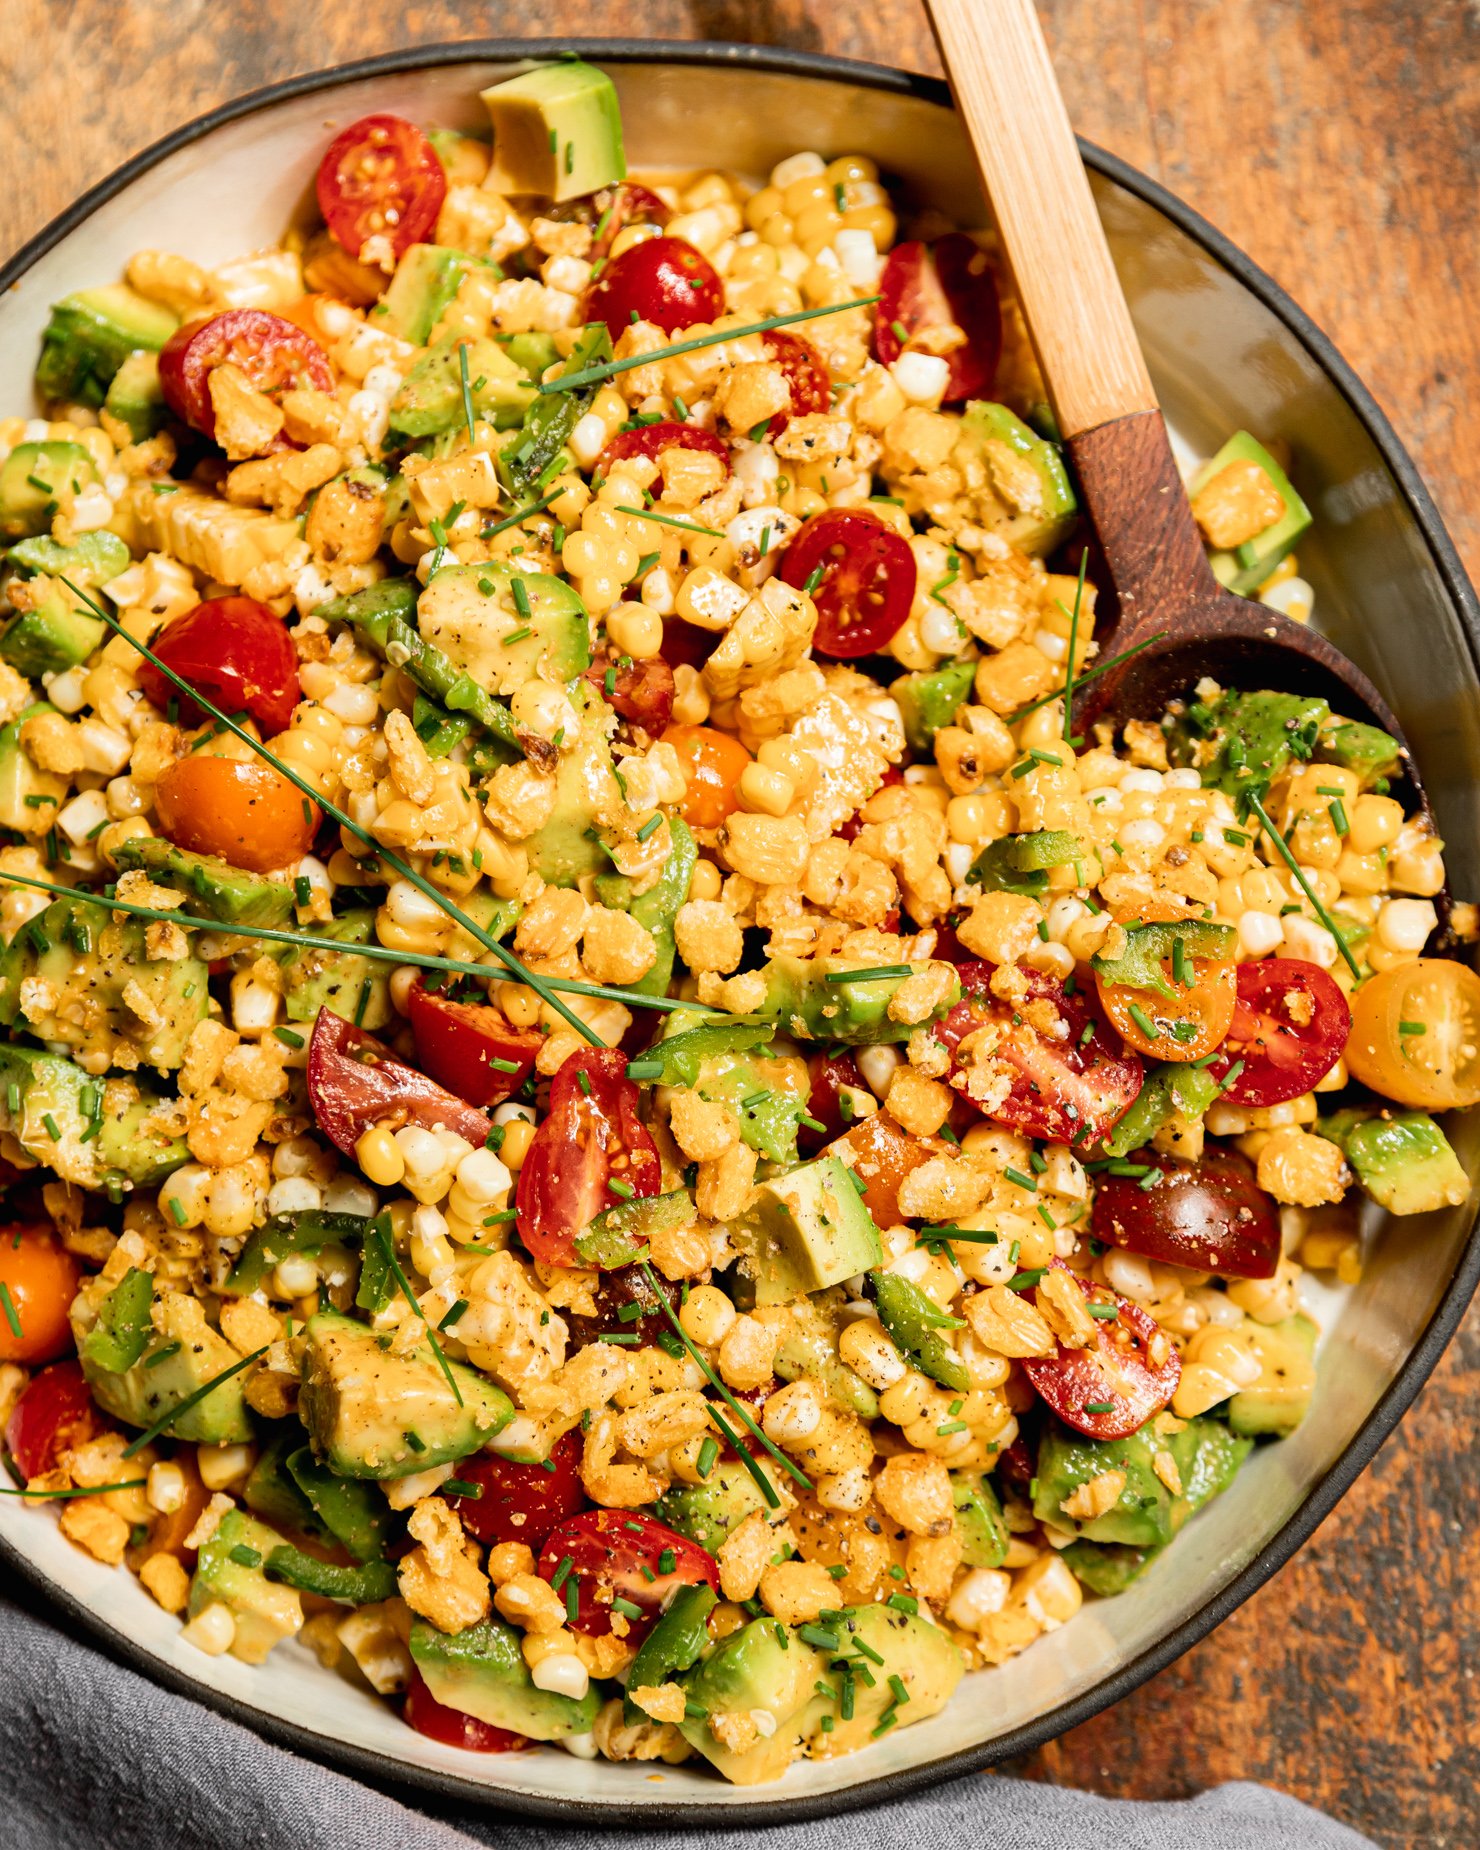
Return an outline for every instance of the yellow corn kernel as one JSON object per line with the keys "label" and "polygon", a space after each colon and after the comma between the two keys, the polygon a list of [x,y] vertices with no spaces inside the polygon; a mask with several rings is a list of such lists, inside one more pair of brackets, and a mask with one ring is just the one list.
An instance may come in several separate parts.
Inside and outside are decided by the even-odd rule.
{"label": "yellow corn kernel", "polygon": [[374,1127],[362,1134],[355,1146],[356,1160],[367,1179],[379,1187],[390,1187],[401,1183],[405,1173],[404,1158],[389,1130],[382,1127]]}
{"label": "yellow corn kernel", "polygon": [[504,1138],[498,1154],[511,1173],[517,1172],[522,1166],[534,1137],[535,1128],[527,1119],[517,1118],[504,1125]]}

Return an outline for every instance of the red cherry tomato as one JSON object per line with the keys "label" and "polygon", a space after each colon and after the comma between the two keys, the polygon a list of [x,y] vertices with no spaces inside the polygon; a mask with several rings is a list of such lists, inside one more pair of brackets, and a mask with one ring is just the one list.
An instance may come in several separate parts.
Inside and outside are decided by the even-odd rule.
{"label": "red cherry tomato", "polygon": [[854,1121],[851,1114],[844,1119],[841,1095],[844,1088],[865,1092],[869,1091],[851,1051],[844,1049],[829,1055],[815,1054],[808,1060],[810,1083],[808,1115],[824,1128],[819,1132],[803,1127],[799,1132],[799,1141],[808,1152],[842,1135]]}
{"label": "red cherry tomato", "polygon": [[862,1200],[879,1227],[895,1226],[904,1218],[899,1205],[899,1192],[906,1177],[932,1156],[929,1146],[904,1132],[887,1113],[881,1111],[861,1121],[828,1146],[827,1153],[844,1161],[864,1184]]}
{"label": "red cherry tomato", "polygon": [[721,639],[718,633],[704,630],[680,618],[672,617],[664,619],[662,654],[669,663],[676,666],[680,664],[702,669]]}
{"label": "red cherry tomato", "polygon": [[1300,959],[1271,958],[1239,964],[1236,975],[1237,998],[1231,1027],[1208,1071],[1220,1082],[1236,1062],[1243,1068],[1225,1090],[1225,1096],[1238,1105],[1262,1109],[1303,1096],[1331,1070],[1341,1056],[1351,1029],[1351,1009],[1337,984],[1322,968]]}
{"label": "red cherry tomato", "polygon": [[229,362],[241,370],[255,388],[271,396],[296,387],[311,387],[328,393],[333,391],[334,375],[322,346],[301,328],[281,316],[256,308],[240,308],[187,322],[172,335],[158,356],[161,390],[170,410],[185,423],[209,437],[215,434],[215,413],[209,390],[209,375],[218,365]]}
{"label": "red cherry tomato", "polygon": [[1064,1422],[1097,1441],[1126,1438],[1170,1403],[1181,1376],[1181,1359],[1178,1351],[1147,1311],[1104,1286],[1093,1286],[1056,1260],[1051,1263],[1073,1276],[1089,1301],[1116,1307],[1116,1318],[1099,1320],[1096,1344],[1077,1350],[1058,1345],[1053,1355],[1025,1359],[1023,1366],[1035,1390]]}
{"label": "red cherry tomato", "polygon": [[307,1078],[309,1102],[320,1130],[344,1153],[352,1155],[360,1135],[377,1124],[389,1124],[392,1129],[408,1123],[451,1129],[476,1147],[485,1143],[492,1121],[483,1113],[410,1066],[394,1058],[381,1042],[327,1008],[320,1008],[310,1042]]}
{"label": "red cherry tomato", "polygon": [[411,245],[430,239],[447,192],[446,174],[430,142],[415,125],[391,114],[371,114],[344,128],[331,144],[320,163],[316,184],[318,203],[332,237],[353,257],[384,269],[391,267],[383,258],[398,260]]}
{"label": "red cherry tomato", "polygon": [[404,1720],[416,1731],[434,1740],[470,1751],[487,1753],[516,1751],[529,1745],[527,1738],[492,1725],[462,1711],[443,1704],[433,1696],[420,1671],[413,1667],[405,1699]]}
{"label": "red cherry tomato", "polygon": [[[1209,1146],[1197,1164],[1173,1160],[1144,1149],[1128,1160],[1135,1166],[1146,1166],[1147,1175],[1140,1177],[1103,1172],[1096,1178],[1091,1227],[1096,1239],[1159,1262],[1232,1277],[1265,1278],[1274,1276],[1282,1251],[1279,1213],[1271,1197],[1256,1185],[1252,1165],[1236,1151]],[[1152,1172],[1162,1176],[1151,1187],[1142,1186]]]}
{"label": "red cherry tomato", "polygon": [[161,832],[178,846],[201,854],[219,857],[234,866],[265,874],[294,866],[312,846],[321,813],[288,778],[263,761],[243,762],[202,751],[174,761],[156,785],[156,812]]}
{"label": "red cherry tomato", "polygon": [[427,1074],[473,1105],[486,1108],[507,1098],[527,1079],[545,1037],[534,1031],[516,1029],[499,1008],[487,1003],[458,1002],[426,989],[419,980],[410,990],[408,1013],[415,1039],[418,1062]]}
{"label": "red cherry tomato", "polygon": [[656,1623],[670,1594],[679,1586],[705,1584],[719,1592],[719,1573],[717,1560],[706,1550],[641,1511],[597,1509],[573,1517],[550,1534],[538,1558],[537,1573],[552,1583],[568,1560],[560,1591],[573,1582],[577,1589],[577,1611],[568,1623],[571,1630],[596,1637],[612,1631],[612,1602],[618,1598],[639,1610],[639,1617],[625,1612],[628,1641],[641,1642]]}
{"label": "red cherry tomato", "polygon": [[552,1471],[539,1464],[515,1462],[488,1451],[458,1461],[455,1480],[477,1486],[482,1494],[475,1498],[441,1492],[460,1515],[464,1529],[485,1545],[519,1541],[537,1551],[553,1529],[586,1506],[580,1472],[583,1444],[578,1430],[564,1434],[551,1450]]}
{"label": "red cherry tomato", "polygon": [[829,409],[832,401],[831,378],[815,347],[803,337],[779,330],[769,330],[762,337],[768,356],[779,365],[790,387],[791,399],[789,410],[777,413],[770,421],[767,435],[773,438],[782,433],[791,418],[820,413]]}
{"label": "red cherry tomato", "polygon": [[[671,718],[675,689],[675,678],[671,667],[660,655],[637,661],[628,660],[626,666],[597,663],[587,670],[585,678],[622,718],[654,735],[661,734]],[[611,692],[607,693],[607,679],[611,672]]]}
{"label": "red cherry tomato", "polygon": [[[731,472],[729,445],[718,434],[691,423],[674,420],[661,420],[654,423],[620,431],[610,440],[598,464],[600,473],[609,474],[614,463],[632,457],[659,458],[668,449],[681,448],[705,452],[718,458],[723,465],[726,478]],[[661,473],[652,484],[652,494],[659,499],[663,492]]]}
{"label": "red cherry tomato", "polygon": [[569,1352],[573,1354],[610,1334],[639,1337],[643,1345],[652,1343],[673,1327],[662,1306],[666,1303],[676,1316],[680,1305],[677,1292],[647,1271],[641,1263],[601,1270],[591,1291],[595,1306],[594,1314],[567,1310],[562,1313],[569,1329]]}
{"label": "red cherry tomato", "polygon": [[[551,1081],[548,1114],[535,1133],[519,1174],[516,1203],[519,1236],[539,1262],[568,1265],[574,1261],[574,1239],[602,1209],[612,1206],[626,1194],[648,1197],[659,1190],[662,1169],[654,1139],[638,1117],[639,1090],[625,1074],[626,1058],[619,1048],[600,1048],[571,1053]],[[625,1185],[621,1192],[610,1188],[613,1180]]]}
{"label": "red cherry tomato", "polygon": [[634,320],[648,322],[670,333],[698,324],[715,321],[724,306],[723,286],[713,266],[694,246],[679,238],[662,236],[634,245],[610,261],[586,293],[584,320],[605,322],[614,342]]}
{"label": "red cherry tomato", "polygon": [[[267,607],[246,596],[227,596],[202,602],[168,625],[151,646],[160,659],[231,716],[246,710],[256,721],[267,738],[287,728],[301,696],[297,653],[284,621]],[[154,665],[145,660],[137,671],[138,683],[151,703],[164,710],[172,698],[178,699],[182,718],[189,724],[199,724],[207,715]]]}
{"label": "red cherry tomato", "polygon": [[31,1378],[12,1410],[5,1428],[5,1442],[22,1477],[29,1481],[53,1469],[62,1453],[95,1435],[103,1425],[78,1361],[68,1360],[44,1369]]}
{"label": "red cherry tomato", "polygon": [[75,1258],[66,1250],[52,1225],[0,1225],[0,1280],[8,1299],[6,1314],[0,1317],[0,1362],[35,1364],[53,1361],[73,1348],[68,1312],[77,1291],[81,1268]]}
{"label": "red cherry tomato", "polygon": [[896,246],[886,261],[880,282],[880,299],[876,309],[875,345],[880,361],[889,366],[905,348],[900,328],[926,351],[938,351],[924,336],[957,330],[960,339],[941,353],[951,367],[943,401],[952,402],[989,395],[1001,351],[1001,320],[996,283],[986,253],[965,233],[953,233],[928,246],[914,241]]}
{"label": "red cherry tomato", "polygon": [[989,1109],[976,1105],[994,1121],[1034,1137],[1087,1144],[1086,1125],[1101,1138],[1132,1105],[1142,1083],[1142,1062],[1119,1044],[1091,996],[1078,989],[1069,996],[1059,980],[1026,968],[1027,994],[1014,1006],[991,994],[992,965],[978,962],[957,966],[964,997],[935,1028],[935,1035],[955,1054],[963,1039],[991,1021],[1003,1032],[995,1058],[1015,1072],[1008,1095]]}
{"label": "red cherry tomato", "polygon": [[855,510],[829,510],[805,520],[784,553],[778,570],[785,583],[804,589],[820,567],[821,576],[810,591],[820,614],[813,645],[819,653],[847,660],[882,650],[906,622],[915,595],[917,574],[914,556],[907,542],[875,515]]}

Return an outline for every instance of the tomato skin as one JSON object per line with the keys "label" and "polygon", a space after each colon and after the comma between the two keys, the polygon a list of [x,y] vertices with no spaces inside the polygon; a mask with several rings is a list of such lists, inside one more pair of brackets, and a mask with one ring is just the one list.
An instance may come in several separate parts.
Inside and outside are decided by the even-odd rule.
{"label": "tomato skin", "polygon": [[820,413],[829,409],[832,401],[831,379],[815,347],[803,337],[781,330],[769,330],[762,337],[768,357],[780,367],[791,389],[790,409],[773,415],[766,434],[773,439],[783,432],[791,418]]}
{"label": "tomato skin", "polygon": [[662,236],[635,244],[610,261],[585,294],[584,320],[605,322],[614,343],[635,318],[672,333],[700,323],[714,322],[724,308],[723,286],[713,266],[694,246],[679,238]]}
{"label": "tomato skin", "polygon": [[[669,664],[660,655],[630,662],[627,667],[597,663],[586,671],[585,679],[612,707],[620,717],[654,735],[661,734],[670,721],[675,693],[675,677]],[[609,668],[615,668],[612,693],[606,693],[607,676]]]}
{"label": "tomato skin", "polygon": [[464,1712],[440,1703],[432,1694],[420,1671],[413,1667],[404,1703],[403,1716],[409,1726],[428,1738],[473,1752],[489,1753],[518,1751],[530,1744],[526,1737],[498,1728]]}
{"label": "tomato skin", "polygon": [[[1174,987],[1175,1001],[1161,997],[1155,991],[1096,979],[1101,1008],[1127,1045],[1136,1052],[1161,1061],[1186,1063],[1205,1057],[1223,1042],[1233,1021],[1237,1002],[1236,967],[1232,959],[1190,958],[1193,981],[1189,989]],[[1168,1023],[1195,1024],[1196,1031],[1190,1039],[1178,1039],[1170,1032]],[[1148,1018],[1157,1032],[1147,1036],[1132,1010]],[[1170,981],[1170,958],[1163,965]]]}
{"label": "tomato skin", "polygon": [[600,1270],[592,1290],[596,1313],[590,1314],[567,1310],[562,1313],[569,1329],[569,1350],[572,1354],[610,1334],[637,1335],[646,1346],[673,1329],[663,1306],[678,1314],[679,1294],[655,1272],[651,1278],[641,1262]]}
{"label": "tomato skin", "polygon": [[389,1121],[393,1128],[407,1123],[450,1128],[476,1148],[484,1144],[491,1128],[490,1118],[415,1069],[394,1058],[381,1042],[324,1006],[319,1011],[310,1041],[307,1080],[309,1102],[320,1130],[341,1152],[352,1156],[359,1137],[374,1125]]}
{"label": "tomato skin", "polygon": [[0,1280],[6,1287],[20,1327],[20,1335],[13,1333],[8,1316],[0,1316],[0,1361],[33,1365],[49,1362],[72,1351],[73,1341],[67,1313],[76,1294],[81,1271],[78,1261],[66,1251],[52,1226],[12,1224],[0,1227]]}
{"label": "tomato skin", "polygon": [[[1133,1104],[1144,1077],[1140,1058],[1120,1047],[1092,1000],[1080,988],[1068,996],[1059,980],[1023,967],[1028,992],[1016,1008],[992,995],[990,985],[996,967],[982,961],[957,965],[964,998],[936,1025],[935,1034],[954,1055],[962,1040],[990,1020],[1004,1031],[997,1056],[1018,1071],[1007,1097],[985,1114],[992,1120],[1034,1137],[1063,1142],[1090,1141],[1083,1135],[1088,1124],[1096,1137],[1103,1137]],[[1038,1031],[1025,1012],[1036,1003],[1050,1004],[1057,1019],[1068,1025],[1062,1041]]]}
{"label": "tomato skin", "polygon": [[186,424],[212,438],[215,433],[215,413],[209,390],[209,374],[219,365],[228,361],[243,371],[254,387],[271,395],[293,387],[305,386],[332,393],[335,378],[327,356],[317,341],[288,319],[262,309],[238,308],[185,323],[168,340],[158,356],[161,390],[170,410]]}
{"label": "tomato skin", "polygon": [[663,635],[662,656],[672,665],[685,665],[701,670],[721,640],[719,633],[704,630],[680,618],[668,617],[663,620]]}
{"label": "tomato skin", "polygon": [[62,1453],[102,1431],[104,1423],[77,1361],[67,1360],[41,1370],[31,1378],[14,1405],[5,1428],[5,1442],[22,1477],[29,1482],[53,1469]]}
{"label": "tomato skin", "polygon": [[564,1434],[551,1450],[550,1459],[556,1469],[547,1472],[540,1464],[513,1462],[489,1450],[458,1462],[455,1478],[479,1486],[483,1494],[476,1499],[442,1492],[460,1515],[464,1529],[483,1545],[520,1541],[537,1551],[554,1528],[585,1507],[586,1500],[580,1474],[583,1443],[578,1429]]}
{"label": "tomato skin", "polygon": [[1150,1149],[1137,1152],[1129,1161],[1160,1172],[1164,1180],[1144,1189],[1140,1179],[1106,1172],[1097,1176],[1092,1213],[1093,1235],[1108,1244],[1162,1263],[1229,1277],[1268,1278],[1275,1275],[1282,1252],[1279,1212],[1271,1197],[1257,1186],[1252,1165],[1239,1152],[1210,1145],[1199,1162],[1190,1163],[1163,1157]]}
{"label": "tomato skin", "polygon": [[899,1203],[899,1189],[907,1176],[931,1157],[930,1147],[907,1134],[882,1110],[852,1127],[827,1147],[826,1154],[837,1156],[849,1166],[865,1185],[861,1198],[879,1227],[896,1226],[903,1218]]}
{"label": "tomato skin", "polygon": [[638,1116],[639,1089],[626,1075],[626,1055],[618,1048],[581,1049],[567,1057],[551,1081],[548,1114],[535,1133],[519,1175],[515,1202],[519,1235],[534,1257],[543,1263],[569,1265],[575,1260],[574,1240],[597,1213],[622,1198],[608,1187],[613,1178],[626,1183],[636,1197],[656,1194],[661,1182],[661,1164],[653,1138]]}
{"label": "tomato skin", "polygon": [[[1480,1102],[1480,979],[1470,966],[1446,959],[1423,957],[1370,977],[1356,989],[1352,999],[1352,1027],[1344,1052],[1352,1077],[1385,1097],[1415,1109],[1440,1111],[1465,1108]],[[1403,1034],[1402,1024],[1423,1024],[1423,1034]]]}
{"label": "tomato skin", "polygon": [[[229,596],[202,602],[168,625],[151,646],[157,657],[229,715],[247,711],[267,738],[286,729],[301,698],[297,652],[283,620],[265,606],[246,596]],[[151,703],[163,710],[176,698],[186,724],[200,724],[208,715],[147,659],[138,668],[137,681]]]}
{"label": "tomato skin", "polygon": [[448,191],[445,172],[431,144],[414,124],[390,114],[371,114],[349,125],[335,138],[321,160],[316,179],[317,201],[331,235],[351,256],[361,260],[365,244],[372,239],[384,239],[396,261],[414,244],[429,239]]}
{"label": "tomato skin", "polygon": [[[408,1013],[416,1043],[418,1063],[428,1075],[474,1106],[487,1107],[500,1102],[519,1089],[530,1074],[545,1037],[532,1030],[516,1030],[496,1005],[456,1001],[428,990],[419,979],[409,992]],[[506,1072],[491,1064],[494,1059],[517,1062],[515,1071]]]}
{"label": "tomato skin", "polygon": [[810,1084],[808,1115],[824,1127],[820,1132],[803,1127],[798,1131],[799,1143],[808,1153],[843,1135],[854,1120],[843,1118],[840,1097],[843,1087],[869,1093],[852,1050],[842,1049],[829,1055],[813,1054],[808,1061]]}
{"label": "tomato skin", "polygon": [[[617,432],[607,445],[597,465],[600,472],[610,475],[614,463],[633,457],[659,459],[670,448],[688,449],[713,455],[722,462],[726,479],[731,473],[729,446],[718,434],[691,423],[674,420],[661,420],[655,423]],[[651,485],[654,498],[661,498],[663,490],[661,473]]]}
{"label": "tomato skin", "polygon": [[1000,357],[1002,334],[998,293],[988,257],[965,233],[953,233],[928,246],[915,241],[895,246],[888,256],[879,283],[880,299],[875,312],[875,346],[880,362],[889,366],[904,348],[895,329],[901,325],[909,336],[954,324],[965,337],[964,343],[945,354],[950,370],[942,402],[951,403],[989,395]]}
{"label": "tomato skin", "polygon": [[[1222,1091],[1232,1103],[1253,1108],[1265,1108],[1303,1096],[1336,1065],[1351,1029],[1351,1009],[1338,984],[1319,966],[1294,958],[1268,958],[1239,964],[1236,975],[1237,1001],[1231,1026],[1208,1071],[1220,1083],[1236,1062],[1243,1062],[1243,1070]],[[1298,1021],[1291,1016],[1289,999],[1293,995],[1304,999],[1295,1005],[1304,1019]]]}
{"label": "tomato skin", "polygon": [[[1116,1305],[1117,1318],[1100,1322],[1094,1348],[1066,1349],[1060,1344],[1050,1356],[1027,1358],[1022,1364],[1033,1387],[1064,1423],[1096,1440],[1111,1440],[1127,1437],[1170,1403],[1181,1376],[1181,1356],[1147,1311],[1104,1286],[1092,1286],[1056,1259],[1053,1266],[1070,1274],[1090,1301]],[[1160,1336],[1167,1352],[1157,1367],[1148,1361],[1148,1346]],[[1108,1404],[1108,1411],[1088,1412],[1085,1407]]]}
{"label": "tomato skin", "polygon": [[669,725],[662,739],[675,747],[688,785],[680,812],[690,827],[716,829],[739,807],[738,780],[752,760],[743,745],[730,735],[709,727]]}
{"label": "tomato skin", "polygon": [[292,866],[311,848],[321,813],[287,778],[264,762],[245,763],[201,752],[176,761],[156,786],[156,808],[161,832],[177,846],[223,859],[234,866],[265,875]]}
{"label": "tomato skin", "polygon": [[550,210],[549,216],[559,221],[591,224],[593,231],[593,241],[589,254],[593,262],[607,255],[619,232],[630,224],[645,223],[665,227],[672,215],[671,208],[654,192],[637,182],[625,181],[611,187],[604,187],[585,197],[561,203]]}
{"label": "tomato skin", "polygon": [[[567,1555],[574,1561],[563,1587],[573,1580],[578,1588],[577,1614],[567,1622],[570,1629],[593,1637],[612,1631],[611,1600],[620,1597],[641,1609],[641,1617],[628,1617],[627,1640],[641,1642],[652,1629],[670,1592],[678,1586],[705,1583],[719,1592],[719,1564],[709,1552],[641,1511],[597,1509],[575,1516],[551,1533],[539,1555],[535,1571],[552,1581]],[[674,1565],[669,1573],[658,1572],[658,1560],[671,1549]],[[651,1582],[641,1573],[644,1565],[655,1575]]]}
{"label": "tomato skin", "polygon": [[916,593],[917,569],[913,553],[906,540],[875,515],[861,511],[831,509],[806,519],[787,547],[777,570],[785,583],[802,590],[819,566],[823,575],[810,594],[820,613],[812,645],[817,652],[841,659],[855,659],[882,650],[906,622]]}

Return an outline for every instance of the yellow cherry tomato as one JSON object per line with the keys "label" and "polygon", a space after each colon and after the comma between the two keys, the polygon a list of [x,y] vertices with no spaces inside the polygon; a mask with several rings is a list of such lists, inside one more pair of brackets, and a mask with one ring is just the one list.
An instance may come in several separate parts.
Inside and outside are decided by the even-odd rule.
{"label": "yellow cherry tomato", "polygon": [[1372,1090],[1403,1105],[1424,1110],[1460,1109],[1480,1102],[1480,976],[1464,964],[1441,958],[1420,958],[1370,977],[1351,996],[1353,1022],[1344,1054],[1351,1075]]}

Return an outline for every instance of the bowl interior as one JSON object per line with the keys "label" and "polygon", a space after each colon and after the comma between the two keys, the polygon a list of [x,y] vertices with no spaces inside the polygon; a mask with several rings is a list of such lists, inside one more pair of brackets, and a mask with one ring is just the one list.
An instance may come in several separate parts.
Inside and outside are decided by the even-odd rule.
{"label": "bowl interior", "polygon": [[[1340,1295],[1314,1292],[1326,1329],[1314,1409],[1294,1438],[1263,1450],[1145,1578],[1116,1600],[1090,1603],[1075,1620],[1005,1667],[971,1677],[944,1713],[842,1761],[801,1764],[757,1795],[693,1769],[585,1763],[559,1751],[479,1758],[411,1734],[387,1706],[290,1645],[259,1669],[197,1653],[129,1575],[105,1569],[63,1541],[51,1516],[4,1501],[0,1539],[156,1675],[226,1701],[242,1717],[342,1759],[544,1811],[579,1803],[613,1814],[757,1812],[773,1822],[788,1810],[830,1809],[958,1755],[978,1764],[1058,1731],[1173,1653],[1172,1634],[1222,1613],[1218,1601],[1312,1497],[1329,1507],[1346,1478],[1329,1479],[1420,1342],[1462,1258],[1475,1213],[1473,1203],[1385,1232],[1375,1215],[1370,1262],[1359,1287]],[[1314,352],[1251,285],[1123,175],[1099,170],[1094,187],[1157,387],[1180,441],[1206,455],[1238,425],[1290,444],[1294,477],[1317,514],[1316,538],[1299,556],[1317,591],[1318,621],[1385,692],[1418,746],[1458,893],[1476,892],[1480,794],[1480,713],[1475,665],[1456,600],[1373,431]],[[287,96],[225,122],[143,170],[44,253],[9,289],[0,318],[0,357],[9,411],[31,404],[30,376],[48,304],[69,289],[112,279],[141,246],[177,251],[208,264],[273,242],[301,199],[318,156],[337,126],[375,108],[469,129],[482,126],[477,91],[510,67],[460,52],[451,60]],[[984,219],[977,182],[957,120],[927,87],[766,65],[738,49],[680,47],[674,63],[645,52],[610,64],[622,94],[630,158],[635,166],[719,165],[758,175],[798,147],[870,153],[912,199],[970,225]],[[1461,1123],[1455,1141],[1473,1170],[1480,1130]]]}

